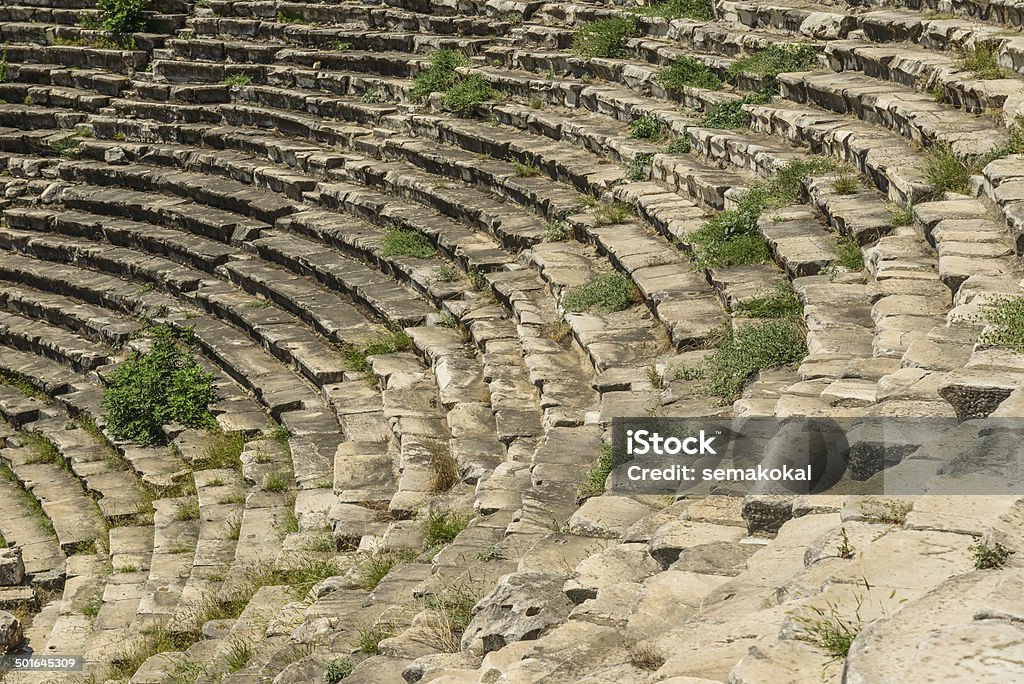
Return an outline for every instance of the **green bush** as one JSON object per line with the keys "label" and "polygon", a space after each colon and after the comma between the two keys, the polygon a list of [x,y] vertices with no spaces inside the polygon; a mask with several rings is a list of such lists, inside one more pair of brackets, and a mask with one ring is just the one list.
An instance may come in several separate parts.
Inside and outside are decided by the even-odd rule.
{"label": "green bush", "polygon": [[764,87],[775,92],[778,88],[776,77],[781,73],[807,71],[818,68],[820,64],[817,53],[812,46],[801,44],[789,44],[787,45],[773,45],[765,49],[735,61],[729,68],[729,73],[735,77],[744,74],[757,76],[768,80]]}
{"label": "green bush", "polygon": [[713,91],[720,89],[722,82],[715,72],[704,63],[696,59],[684,56],[679,58],[669,67],[657,74],[655,81],[664,88],[672,90],[680,90],[686,87],[694,87]]}
{"label": "green bush", "polygon": [[721,340],[717,348],[697,366],[675,368],[675,376],[701,380],[701,390],[711,396],[717,397],[724,403],[732,402],[739,397],[748,380],[758,371],[798,363],[806,356],[807,351],[804,332],[798,323],[790,319],[769,319],[757,325],[746,325],[735,328],[726,323],[720,334]]}
{"label": "green bush", "polygon": [[164,325],[153,329],[153,344],[151,350],[143,354],[134,352],[112,374],[102,402],[102,409],[107,426],[115,437],[144,445],[158,444],[165,440],[161,427],[173,421],[194,428],[209,426],[213,421],[207,407],[215,398],[214,376],[203,369],[192,357],[186,346],[191,338],[186,334],[177,334]]}
{"label": "green bush", "polygon": [[410,339],[402,330],[384,332],[362,347],[350,346],[344,351],[346,360],[350,369],[358,372],[367,371],[371,368],[366,357],[388,354],[406,350],[410,345]]}
{"label": "green bush", "polygon": [[354,670],[354,666],[350,657],[344,656],[329,661],[325,666],[325,673],[324,678],[327,684],[336,684],[351,675]]}
{"label": "green bush", "polygon": [[648,171],[651,166],[652,154],[639,154],[627,165],[626,178],[630,181],[636,182],[646,180],[648,175]]}
{"label": "green bush", "polygon": [[735,209],[719,212],[689,237],[695,248],[698,266],[706,267],[764,263],[770,259],[770,254],[757,228],[758,219],[764,211],[781,207],[796,201],[802,190],[802,180],[805,176],[822,173],[833,169],[835,165],[831,160],[812,158],[805,160],[792,160],[779,169],[768,182],[757,182],[739,200]]}
{"label": "green bush", "polygon": [[788,284],[780,284],[774,291],[754,297],[739,304],[734,308],[737,312],[753,318],[782,318],[798,316],[802,313],[802,306],[796,294]]}
{"label": "green bush", "polygon": [[120,35],[143,31],[146,27],[145,13],[150,0],[97,0],[96,8],[100,10],[102,23],[107,30]]}
{"label": "green bush", "polygon": [[633,120],[630,124],[630,138],[636,139],[653,140],[660,139],[664,134],[664,125],[656,119],[648,115],[643,115]]}
{"label": "green bush", "polygon": [[604,491],[606,479],[611,472],[618,465],[615,461],[612,445],[603,445],[599,456],[588,472],[583,482],[578,485],[577,490],[578,500],[582,501],[591,497],[601,495]]}
{"label": "green bush", "polygon": [[771,94],[760,92],[735,100],[714,105],[707,110],[701,120],[701,125],[710,128],[733,129],[740,129],[747,128],[750,123],[750,116],[742,107],[746,104],[763,104],[771,100]]}
{"label": "green bush", "polygon": [[494,96],[494,92],[481,75],[474,74],[459,80],[444,92],[441,103],[443,109],[465,116],[473,114],[480,104]]}
{"label": "green bush", "polygon": [[691,141],[688,135],[674,139],[667,147],[666,151],[671,154],[676,154],[689,153],[691,150]]}
{"label": "green bush", "polygon": [[619,274],[602,274],[596,276],[585,284],[571,288],[566,292],[563,302],[564,306],[567,311],[576,313],[594,310],[606,313],[620,311],[639,301],[639,294],[631,280],[627,276]]}
{"label": "green bush", "polygon": [[432,257],[436,254],[436,249],[427,236],[418,230],[393,226],[388,231],[382,244],[381,256],[407,256],[424,259]]}
{"label": "green bush", "polygon": [[838,264],[844,268],[851,271],[861,271],[864,267],[864,262],[863,253],[857,240],[851,236],[844,236],[837,239],[836,250],[838,260]]}
{"label": "green bush", "polygon": [[994,45],[986,43],[977,43],[971,47],[961,51],[961,57],[957,65],[959,69],[971,71],[978,80],[989,80],[1007,78],[1012,74],[998,64],[998,48]]}
{"label": "green bush", "polygon": [[0,83],[3,83],[7,81],[8,64],[7,48],[6,43],[0,52]]}
{"label": "green bush", "polygon": [[989,326],[979,339],[980,344],[1007,348],[1024,355],[1024,298],[1012,298],[1004,297],[995,300],[991,306],[985,310],[984,321]]}
{"label": "green bush", "polygon": [[448,49],[437,50],[431,57],[429,67],[415,77],[413,89],[409,95],[413,100],[421,101],[434,92],[445,91],[454,86],[460,79],[460,75],[456,72],[456,68],[468,65],[468,59],[463,53]]}
{"label": "green bush", "polygon": [[713,7],[710,0],[666,0],[663,2],[645,7],[639,7],[631,10],[641,15],[659,17],[670,19],[680,19],[687,18],[702,21],[713,19]]}
{"label": "green bush", "polygon": [[1002,568],[1015,552],[998,542],[990,544],[982,539],[973,544],[969,548],[974,559],[975,568],[979,570],[992,569]]}
{"label": "green bush", "polygon": [[252,80],[250,75],[243,73],[239,73],[237,74],[233,74],[225,78],[222,82],[224,85],[235,86],[247,86],[252,84]]}
{"label": "green bush", "polygon": [[600,58],[620,58],[626,56],[627,52],[625,41],[629,38],[637,35],[640,27],[634,18],[609,18],[599,20],[586,24],[578,29],[573,37],[572,46],[572,51],[585,59]]}

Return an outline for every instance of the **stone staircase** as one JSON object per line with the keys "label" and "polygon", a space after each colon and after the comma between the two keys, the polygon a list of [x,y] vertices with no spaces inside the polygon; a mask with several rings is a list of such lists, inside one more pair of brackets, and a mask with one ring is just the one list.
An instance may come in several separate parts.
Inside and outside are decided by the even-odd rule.
{"label": "stone staircase", "polygon": [[[804,496],[628,496],[607,490],[600,462],[615,416],[1019,417],[1024,364],[1016,351],[978,341],[991,305],[1022,296],[1021,83],[1024,49],[1011,4],[710,2],[699,20],[616,2],[341,2],[153,1],[146,30],[112,43],[92,2],[23,0],[0,10],[0,416],[0,535],[21,550],[27,577],[0,594],[23,627],[22,651],[86,656],[86,677],[134,684],[344,682],[884,682],[930,667],[946,682],[1019,679],[1019,559],[976,570],[976,543],[1021,551],[1017,497],[948,495],[950,455],[934,444],[854,478],[924,478],[927,497]],[[107,434],[101,405],[105,383],[156,324],[192,334],[194,356],[216,379],[215,430],[168,430],[166,447],[136,447]],[[716,394],[698,372],[745,330],[788,330],[787,362],[763,364]],[[449,75],[491,90],[460,113],[438,92],[415,98],[441,50],[464,55]],[[583,58],[571,48],[584,25],[617,17],[634,20],[612,57]],[[679,86],[662,75],[682,63],[714,77]],[[9,673],[7,682],[76,682],[72,674]],[[763,68],[773,50],[802,55],[799,68]],[[964,422],[964,441],[990,437]],[[838,646],[821,635],[829,626],[844,632]],[[990,639],[1007,646],[999,659],[989,658]]]}

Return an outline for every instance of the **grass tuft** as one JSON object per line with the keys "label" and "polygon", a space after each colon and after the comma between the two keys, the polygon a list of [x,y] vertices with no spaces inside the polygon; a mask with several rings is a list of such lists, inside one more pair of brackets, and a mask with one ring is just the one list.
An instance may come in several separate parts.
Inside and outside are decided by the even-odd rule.
{"label": "grass tuft", "polygon": [[1009,71],[999,65],[998,47],[991,44],[978,42],[969,48],[962,49],[960,59],[957,63],[957,68],[964,70],[971,71],[978,80],[990,80],[1006,78],[1011,75]]}
{"label": "grass tuft", "polygon": [[722,85],[722,81],[714,71],[704,63],[691,57],[685,56],[676,59],[671,65],[655,76],[655,82],[668,90],[681,90],[687,87],[691,87],[714,91],[719,90]]}
{"label": "grass tuft", "polygon": [[385,551],[370,555],[365,559],[359,578],[360,585],[367,591],[371,591],[375,589],[389,572],[396,566],[411,561],[414,557],[412,553],[400,551]]}
{"label": "grass tuft", "polygon": [[567,311],[577,313],[588,311],[598,311],[604,313],[610,313],[623,310],[640,300],[639,293],[629,277],[621,274],[602,274],[596,276],[586,283],[569,289],[564,296],[563,305]]}
{"label": "grass tuft", "polygon": [[381,256],[407,256],[424,259],[433,257],[436,253],[436,249],[427,236],[418,230],[396,226],[392,226],[388,230],[382,244]]}
{"label": "grass tuft", "polygon": [[984,540],[979,540],[969,547],[974,560],[975,568],[980,570],[989,569],[997,569],[1003,567],[1009,559],[1015,552],[997,542],[989,543]]}
{"label": "grass tuft", "polygon": [[233,74],[225,78],[222,82],[224,85],[233,86],[248,86],[252,84],[252,79],[250,75],[243,73],[239,73],[237,74]]}
{"label": "grass tuft", "polygon": [[354,670],[354,665],[350,657],[345,656],[334,659],[325,664],[324,679],[327,684],[337,684],[352,674]]}
{"label": "grass tuft", "polygon": [[968,194],[970,175],[976,171],[975,165],[969,164],[955,155],[951,147],[946,143],[936,143],[928,152],[925,162],[925,178],[934,186],[937,192],[949,191],[961,194]]}
{"label": "grass tuft", "polygon": [[774,291],[754,297],[739,304],[735,308],[736,312],[752,318],[783,318],[801,316],[802,306],[796,294],[788,284],[780,284]]}
{"label": "grass tuft", "polygon": [[470,518],[449,510],[439,511],[431,510],[424,521],[425,543],[428,549],[436,549],[453,541],[457,535],[463,531],[468,524]]}
{"label": "grass tuft", "polygon": [[614,17],[595,21],[584,25],[576,30],[572,42],[572,52],[586,59],[599,58],[621,58],[627,56],[626,40],[637,35],[639,31],[639,23],[633,18]]}
{"label": "grass tuft", "polygon": [[1001,297],[993,300],[992,304],[984,310],[983,319],[988,326],[979,338],[979,344],[1010,349],[1018,353],[1024,354],[1024,298]]}
{"label": "grass tuft", "polygon": [[682,19],[686,18],[701,21],[706,21],[713,18],[713,3],[709,0],[665,0],[665,1],[647,6],[631,8],[632,11],[640,15],[670,19]]}
{"label": "grass tuft", "polygon": [[633,120],[630,124],[630,138],[648,140],[659,140],[663,138],[665,134],[665,127],[660,121],[649,115],[643,115]]}

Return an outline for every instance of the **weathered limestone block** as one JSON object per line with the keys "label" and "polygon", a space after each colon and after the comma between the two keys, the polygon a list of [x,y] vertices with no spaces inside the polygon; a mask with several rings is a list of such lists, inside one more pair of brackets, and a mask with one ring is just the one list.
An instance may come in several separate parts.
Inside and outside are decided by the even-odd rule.
{"label": "weathered limestone block", "polygon": [[527,572],[510,574],[502,577],[495,589],[477,604],[473,618],[462,637],[462,648],[486,653],[500,649],[509,644],[520,641],[536,639],[546,628],[564,622],[572,605],[562,592],[563,576],[556,573]]}
{"label": "weathered limestone block", "polygon": [[0,549],[0,586],[15,586],[21,584],[25,573],[25,567],[22,558],[22,552],[20,547],[12,547],[5,549]]}

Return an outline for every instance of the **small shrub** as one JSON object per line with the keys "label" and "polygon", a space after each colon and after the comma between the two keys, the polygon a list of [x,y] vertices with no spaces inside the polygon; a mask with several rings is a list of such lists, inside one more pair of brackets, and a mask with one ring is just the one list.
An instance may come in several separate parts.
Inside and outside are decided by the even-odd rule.
{"label": "small shrub", "polygon": [[112,374],[102,402],[103,414],[108,428],[115,437],[144,445],[160,444],[165,440],[161,427],[173,421],[192,428],[205,427],[213,423],[207,406],[217,397],[213,375],[205,371],[192,357],[185,345],[188,336],[177,335],[164,325],[153,329],[154,340],[151,350],[142,355],[134,351]]}
{"label": "small shrub", "polygon": [[630,124],[630,138],[636,139],[655,140],[662,138],[664,134],[664,127],[658,120],[648,115],[643,115],[633,120]]}
{"label": "small shrub", "polygon": [[756,217],[738,210],[728,210],[717,214],[689,236],[694,251],[695,263],[702,268],[765,263],[770,260],[771,255],[765,242],[756,231]]}
{"label": "small shrub", "polygon": [[465,529],[469,521],[469,517],[460,515],[452,511],[440,511],[430,510],[424,522],[425,542],[428,549],[434,549],[449,543],[453,541],[457,535]]}
{"label": "small shrub", "polygon": [[843,236],[837,239],[836,247],[836,251],[838,259],[838,264],[849,271],[859,271],[864,269],[864,262],[863,253],[857,240],[851,236]]}
{"label": "small shrub", "polygon": [[306,19],[301,15],[294,15],[280,10],[276,16],[276,21],[280,23],[293,24],[302,24],[306,23]]}
{"label": "small shrub", "polygon": [[142,31],[146,28],[146,19],[145,14],[148,8],[149,0],[97,0],[96,7],[100,12],[102,24],[108,30],[115,34],[122,35]]}
{"label": "small shrub", "polygon": [[1007,348],[1024,355],[1024,298],[1014,298],[1002,297],[993,300],[992,304],[984,310],[983,319],[988,326],[979,338],[978,342],[983,345]]}
{"label": "small shrub", "polygon": [[352,45],[350,42],[340,41],[332,42],[331,49],[335,51],[347,51],[352,49]]}
{"label": "small shrub", "polygon": [[626,178],[630,181],[636,182],[646,180],[647,178],[653,155],[649,154],[640,154],[629,163],[626,172]]}
{"label": "small shrub", "polygon": [[996,542],[992,544],[980,539],[969,547],[974,560],[975,568],[980,570],[1001,568],[1015,552],[1007,548],[1000,543]]}
{"label": "small shrub", "polygon": [[635,286],[628,276],[617,274],[602,274],[594,277],[588,283],[571,288],[566,293],[563,299],[565,310],[576,313],[593,310],[605,313],[610,313],[624,310],[639,300],[639,294]]}
{"label": "small shrub", "polygon": [[655,76],[656,83],[669,90],[681,90],[686,87],[691,87],[714,91],[719,90],[722,85],[721,80],[713,70],[702,62],[691,57],[679,57],[671,65]]}
{"label": "small shrub", "polygon": [[350,657],[344,656],[329,661],[325,666],[325,670],[324,677],[326,684],[336,684],[351,675],[354,670],[354,665]]}
{"label": "small shrub", "polygon": [[688,135],[674,139],[667,147],[666,151],[671,154],[683,154],[691,152],[691,141]]}
{"label": "small shrub", "polygon": [[543,105],[543,101],[537,96],[534,96],[529,99],[529,107],[536,110],[541,109]]}
{"label": "small shrub", "polygon": [[490,286],[488,281],[484,273],[478,270],[471,270],[467,273],[467,277],[473,290],[479,292],[487,290]]}
{"label": "small shrub", "polygon": [[729,68],[729,73],[735,77],[744,74],[757,76],[767,80],[763,87],[774,92],[778,90],[777,76],[781,73],[806,71],[818,68],[819,62],[817,54],[813,47],[803,44],[791,44],[787,45],[774,45],[737,60]]}
{"label": "small shrub", "polygon": [[513,162],[514,174],[517,177],[533,177],[541,174],[540,169],[532,159],[527,159],[522,163],[517,161]]}
{"label": "small shrub", "polygon": [[569,224],[564,221],[558,220],[554,220],[548,222],[545,228],[542,238],[544,242],[559,242],[567,240],[571,232]]}
{"label": "small shrub", "polygon": [[392,226],[387,232],[382,244],[381,256],[408,256],[423,259],[432,258],[436,253],[436,249],[427,236],[418,230],[396,226]]}
{"label": "small shrub", "polygon": [[739,304],[735,307],[736,312],[754,318],[783,318],[801,316],[802,306],[796,294],[788,284],[780,284],[773,292],[754,297]]}
{"label": "small shrub", "polygon": [[463,116],[467,116],[474,113],[481,103],[493,97],[495,93],[480,74],[473,74],[461,79],[444,92],[441,102],[442,108]]}
{"label": "small shrub", "polygon": [[974,77],[981,80],[990,80],[1008,77],[1008,71],[998,64],[998,48],[994,45],[980,42],[961,51],[960,59],[956,68],[973,72]]}
{"label": "small shrub", "polygon": [[706,21],[713,18],[713,6],[711,0],[666,0],[662,2],[648,6],[632,8],[633,12],[647,16],[660,17],[670,19],[682,19],[686,18],[701,21]]}
{"label": "small shrub", "polygon": [[928,152],[925,163],[925,176],[928,182],[934,186],[937,192],[949,191],[964,194],[968,192],[970,176],[975,169],[956,156],[950,146],[945,143],[937,143]]}
{"label": "small shrub", "polygon": [[243,73],[236,73],[238,74],[233,74],[225,78],[222,82],[224,85],[233,86],[248,86],[252,84],[252,80],[250,75]]}
{"label": "small shrub", "polygon": [[383,96],[380,90],[376,88],[365,90],[361,98],[361,101],[366,104],[373,104],[383,102]]}
{"label": "small shrub", "polygon": [[727,323],[719,333],[719,346],[697,366],[677,368],[675,372],[676,377],[701,381],[701,390],[710,396],[718,397],[723,403],[731,402],[739,397],[748,380],[756,373],[762,370],[799,363],[807,353],[804,332],[798,324],[788,319],[769,319],[757,325],[745,326],[735,329]]}
{"label": "small shrub", "polygon": [[748,127],[750,123],[750,116],[742,107],[746,104],[763,104],[771,99],[771,95],[764,93],[756,93],[737,100],[716,104],[707,110],[701,120],[701,125],[709,128],[732,129],[743,129]]}
{"label": "small shrub", "polygon": [[3,83],[7,81],[8,71],[8,63],[7,48],[6,44],[0,49],[0,83]]}
{"label": "small shrub", "polygon": [[598,202],[593,207],[594,218],[597,225],[614,225],[627,222],[634,216],[630,206],[619,202]]}
{"label": "small shrub", "polygon": [[[49,147],[59,155],[65,158],[75,158],[79,152],[80,140],[80,136],[76,133],[72,132],[62,137],[50,140]],[[26,104],[32,104],[27,101],[31,98],[26,97]]]}
{"label": "small shrub", "polygon": [[393,623],[386,621],[379,621],[367,626],[358,628],[358,650],[363,653],[370,655],[379,655],[380,651],[379,646],[380,642],[396,635],[396,627]]}
{"label": "small shrub", "polygon": [[620,58],[627,55],[626,40],[637,35],[639,31],[639,26],[635,19],[618,17],[598,20],[587,24],[577,29],[572,41],[572,52],[586,59],[599,58]]}
{"label": "small shrub", "polygon": [[928,92],[937,103],[944,103],[947,101],[947,97],[945,89],[942,83],[937,80],[928,90]]}
{"label": "small shrub", "polygon": [[447,264],[444,264],[435,268],[434,273],[435,279],[440,282],[453,282],[459,278],[458,272],[451,266]]}
{"label": "small shrub", "polygon": [[445,49],[436,51],[431,57],[429,67],[415,77],[413,89],[409,95],[413,100],[420,101],[424,99],[433,92],[446,91],[457,83],[460,77],[456,69],[468,64],[468,58],[462,53],[454,50]]}

